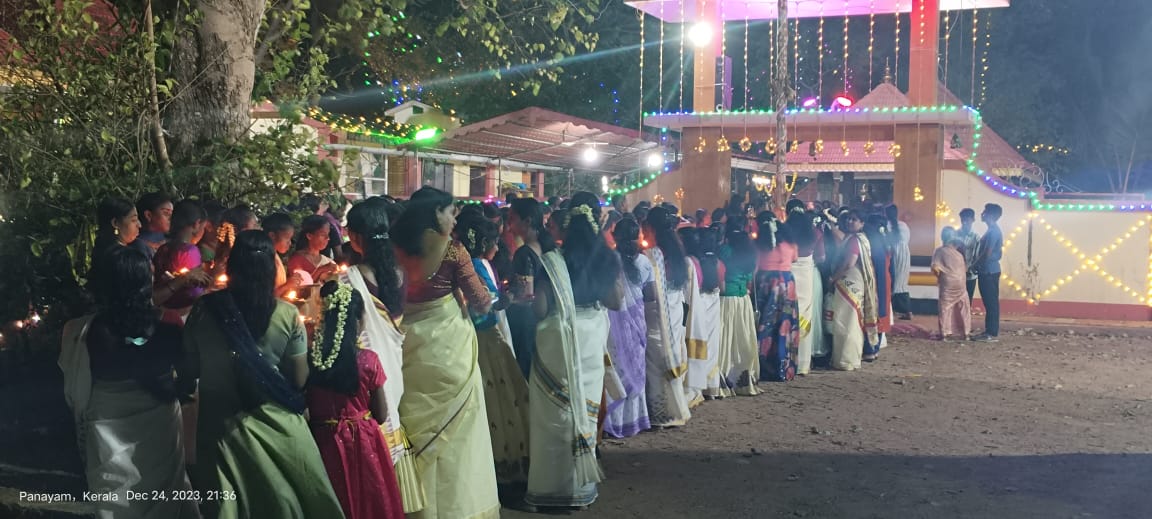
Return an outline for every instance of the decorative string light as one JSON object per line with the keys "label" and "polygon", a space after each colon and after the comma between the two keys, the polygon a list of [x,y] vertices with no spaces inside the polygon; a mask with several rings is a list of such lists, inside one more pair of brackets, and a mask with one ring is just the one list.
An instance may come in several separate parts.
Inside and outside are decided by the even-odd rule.
{"label": "decorative string light", "polygon": [[[686,33],[687,25],[685,17],[685,2],[681,1],[679,4],[681,27],[679,42],[679,84],[678,88],[679,102],[679,111],[684,111],[683,93],[684,94],[685,74],[684,43]],[[661,3],[661,9],[663,9],[663,3]]]}
{"label": "decorative string light", "polygon": [[944,27],[944,39],[945,43],[944,60],[944,66],[943,70],[945,87],[947,88],[949,64],[950,44],[950,35],[951,31],[950,20],[950,11],[945,10],[943,13],[944,19],[943,25]]}
{"label": "decorative string light", "polygon": [[662,111],[664,105],[663,91],[664,63],[665,33],[665,26],[663,8],[663,1],[660,5],[659,28],[658,74],[658,105]]}
{"label": "decorative string light", "polygon": [[972,105],[976,105],[976,64],[977,46],[979,22],[978,23],[979,9],[972,10],[972,27],[971,31],[972,45],[972,59],[970,81],[970,94],[969,101]]}
{"label": "decorative string light", "polygon": [[791,181],[785,184],[785,188],[788,193],[792,193],[793,192],[799,176],[799,172],[793,172]]}
{"label": "decorative string light", "polygon": [[[1135,234],[1143,227],[1147,225],[1152,216],[1147,216],[1128,229],[1124,234],[1102,248],[1099,254],[1090,257],[1064,236],[1042,217],[1038,215],[1036,218],[1058,243],[1064,247],[1070,254],[1081,261],[1080,265],[1068,275],[1058,278],[1054,284],[1037,296],[1037,300],[1048,297],[1084,272],[1092,271],[1115,287],[1123,290],[1127,294],[1143,304],[1152,302],[1152,291],[1147,298],[1141,295],[1101,267],[1102,260]],[[1152,272],[1152,258],[1150,258],[1150,272]]]}
{"label": "decorative string light", "polygon": [[774,85],[771,77],[776,68],[776,56],[778,51],[778,47],[776,39],[776,33],[778,21],[776,18],[768,21],[769,28],[770,46],[769,68],[768,95],[767,99],[770,105],[775,98],[775,94]]}
{"label": "decorative string light", "polygon": [[869,63],[868,89],[870,90],[875,87],[874,80],[874,55],[875,33],[875,0],[870,0],[869,29],[869,41],[868,45]]}
{"label": "decorative string light", "polygon": [[900,10],[900,2],[897,0],[895,8],[895,65],[894,84],[898,86],[899,84],[899,71],[900,49],[900,33],[901,29]]}
{"label": "decorative string light", "polygon": [[662,175],[671,171],[671,167],[666,165],[660,171],[650,173],[634,182],[623,187],[610,189],[606,192],[610,196],[620,194],[626,194],[646,186],[657,179]]}
{"label": "decorative string light", "polygon": [[849,18],[848,14],[849,10],[849,1],[845,0],[845,14],[843,24],[843,57],[842,72],[844,83],[844,95],[848,95],[849,87],[849,37],[850,33],[849,28]]}
{"label": "decorative string light", "polygon": [[1034,144],[1030,145],[1019,145],[1015,147],[1019,150],[1033,153],[1050,152],[1062,155],[1069,155],[1071,151],[1067,148],[1045,144]]}
{"label": "decorative string light", "polygon": [[986,76],[989,69],[989,53],[991,41],[991,31],[992,17],[990,12],[985,17],[985,41],[981,61],[980,84],[980,101],[977,107],[979,109],[983,107],[987,97],[987,87]]}
{"label": "decorative string light", "polygon": [[[800,53],[800,40],[801,36],[800,31],[800,21],[798,16],[795,21],[795,26],[790,35],[792,37],[794,50],[794,70],[793,77],[794,85],[793,92],[799,92],[800,68],[800,62],[802,59]],[[783,23],[788,24],[788,22],[786,18]]]}
{"label": "decorative string light", "polygon": [[[746,115],[749,108],[749,95],[750,91],[749,84],[749,41],[750,31],[748,13],[749,7],[746,1],[745,5],[744,34],[743,56],[744,64],[743,72],[744,76],[744,97],[742,107]],[[748,137],[747,126],[747,116],[743,117],[744,127],[743,137],[738,144],[740,150],[744,152],[750,151],[752,147],[752,140]]]}
{"label": "decorative string light", "polygon": [[405,143],[413,140],[414,135],[426,127],[396,122],[391,118],[379,117],[370,119],[365,117],[356,117],[340,114],[332,114],[318,107],[309,107],[306,112],[308,117],[328,126],[333,129],[376,138],[396,143]]}
{"label": "decorative string light", "polygon": [[818,26],[818,73],[816,98],[822,102],[823,100],[823,90],[822,85],[824,68],[823,67],[825,50],[824,41],[824,27],[825,23],[823,3],[820,6]]}
{"label": "decorative string light", "polygon": [[644,10],[637,10],[640,27],[639,70],[639,85],[640,99],[639,103],[640,109],[640,120],[638,128],[643,133],[644,123],[644,73],[645,69],[644,65],[645,49],[645,28],[646,16]]}

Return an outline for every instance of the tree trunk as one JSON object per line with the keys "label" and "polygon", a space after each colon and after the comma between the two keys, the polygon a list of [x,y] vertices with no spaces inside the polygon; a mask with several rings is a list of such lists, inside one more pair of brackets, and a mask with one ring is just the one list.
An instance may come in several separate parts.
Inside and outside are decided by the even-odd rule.
{"label": "tree trunk", "polygon": [[178,90],[169,110],[167,126],[170,134],[170,154],[175,164],[193,164],[197,162],[197,151],[206,143],[217,140],[232,142],[244,136],[250,125],[251,98],[255,77],[254,51],[256,38],[264,12],[265,0],[196,0],[194,5],[203,15],[199,26],[189,28],[179,35],[173,52],[173,74],[178,83]]}

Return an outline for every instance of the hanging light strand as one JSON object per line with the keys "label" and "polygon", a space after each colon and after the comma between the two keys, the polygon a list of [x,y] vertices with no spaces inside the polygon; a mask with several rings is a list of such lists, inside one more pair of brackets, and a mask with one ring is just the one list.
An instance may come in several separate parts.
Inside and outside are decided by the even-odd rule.
{"label": "hanging light strand", "polygon": [[639,61],[639,87],[640,97],[639,101],[640,113],[639,115],[640,119],[638,129],[643,132],[644,125],[644,77],[645,37],[645,13],[641,10],[637,10],[639,21],[640,38]]}
{"label": "hanging light strand", "polygon": [[841,70],[843,76],[844,88],[844,95],[847,95],[849,88],[849,18],[848,14],[849,10],[849,1],[845,0],[845,14],[843,22],[843,62]]}
{"label": "hanging light strand", "polygon": [[899,70],[900,52],[901,30],[900,7],[900,2],[897,0],[895,12],[895,43],[894,84],[898,86],[899,84]]}
{"label": "hanging light strand", "polygon": [[750,27],[748,15],[749,6],[746,2],[745,7],[744,32],[743,63],[744,63],[744,97],[743,110],[748,113],[749,107],[750,84],[749,81],[749,45]]}
{"label": "hanging light strand", "polygon": [[944,54],[943,81],[946,88],[947,88],[948,79],[950,47],[950,35],[951,31],[950,18],[950,11],[945,10],[943,14],[944,18],[943,26],[944,28]]}
{"label": "hanging light strand", "polygon": [[972,10],[972,27],[971,31],[972,47],[972,57],[970,83],[970,94],[969,101],[972,105],[976,105],[976,61],[978,37],[979,19],[979,10]]}
{"label": "hanging light strand", "polygon": [[870,0],[869,31],[869,38],[868,49],[869,61],[868,84],[867,88],[870,90],[875,87],[874,80],[874,55],[875,33],[875,0]]}
{"label": "hanging light strand", "polygon": [[659,21],[659,36],[658,67],[658,111],[664,112],[663,82],[664,72],[665,28],[663,4],[661,2]]}
{"label": "hanging light strand", "polygon": [[822,105],[823,91],[822,87],[824,68],[823,69],[825,51],[824,40],[824,30],[825,22],[823,4],[821,2],[818,25],[818,67],[817,90],[816,97]]}
{"label": "hanging light strand", "polygon": [[989,54],[991,42],[991,33],[992,17],[990,12],[985,17],[985,38],[983,52],[981,59],[980,84],[980,100],[978,108],[982,108],[987,99],[987,87],[986,76],[989,69]]}
{"label": "hanging light strand", "polygon": [[[687,25],[685,18],[685,10],[684,6],[685,2],[679,2],[680,37],[679,40],[679,76],[678,93],[679,97],[678,104],[678,109],[681,114],[684,110],[684,96],[685,72],[684,49],[684,43]],[[694,108],[696,111],[700,108]]]}

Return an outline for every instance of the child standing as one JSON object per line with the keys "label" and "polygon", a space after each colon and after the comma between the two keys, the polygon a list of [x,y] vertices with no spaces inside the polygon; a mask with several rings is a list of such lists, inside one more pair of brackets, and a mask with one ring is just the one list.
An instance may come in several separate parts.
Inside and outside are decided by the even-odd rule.
{"label": "child standing", "polygon": [[328,281],[321,290],[324,305],[323,320],[309,353],[309,375],[306,390],[311,429],[321,454],[330,481],[346,517],[350,519],[372,518],[399,519],[404,517],[402,500],[388,445],[380,427],[388,415],[384,391],[385,374],[377,356],[372,350],[359,348],[359,338],[366,305],[359,292],[346,285]]}
{"label": "child standing", "polygon": [[938,301],[939,305],[938,320],[941,340],[947,340],[955,333],[967,341],[971,331],[970,308],[966,287],[966,263],[962,252],[963,244],[953,227],[944,227],[942,234],[943,245],[935,250],[931,264],[932,272],[936,275],[938,284]]}

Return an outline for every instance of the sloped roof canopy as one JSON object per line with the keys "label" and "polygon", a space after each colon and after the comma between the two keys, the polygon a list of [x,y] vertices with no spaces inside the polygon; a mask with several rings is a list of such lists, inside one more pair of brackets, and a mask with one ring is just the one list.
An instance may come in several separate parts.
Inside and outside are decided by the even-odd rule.
{"label": "sloped roof canopy", "polygon": [[[615,175],[643,169],[648,150],[655,150],[659,145],[644,140],[638,131],[588,120],[536,107],[530,107],[462,127],[445,133],[437,143],[419,149],[439,153],[456,154],[485,157],[496,161],[506,160],[593,173]],[[591,162],[584,159],[588,148],[596,149],[597,158]]]}

